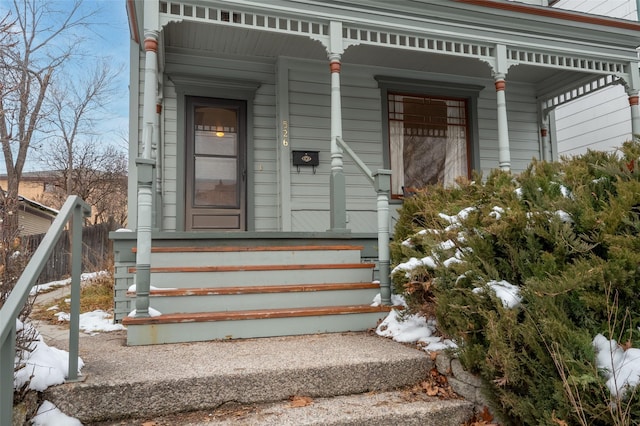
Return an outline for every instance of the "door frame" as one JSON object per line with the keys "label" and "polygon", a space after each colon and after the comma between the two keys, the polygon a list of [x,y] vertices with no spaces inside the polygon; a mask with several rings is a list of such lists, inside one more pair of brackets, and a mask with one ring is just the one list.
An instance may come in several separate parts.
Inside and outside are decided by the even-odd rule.
{"label": "door frame", "polygon": [[[247,101],[196,96],[187,96],[186,101],[186,107],[187,123],[185,136],[186,160],[185,199],[185,227],[188,231],[199,232],[238,231],[242,232],[246,231],[247,193],[247,171],[248,167],[246,156],[247,151],[246,122]],[[237,136],[235,161],[236,160],[235,190],[237,197],[237,203],[236,207],[195,206],[194,196],[196,167],[195,162],[196,153],[195,149],[194,112],[197,107],[209,107],[234,110],[236,114],[236,132]],[[198,214],[207,216],[212,219],[216,217],[238,217],[238,228],[217,227],[207,228],[193,228],[194,216]],[[209,155],[200,154],[203,158]]]}
{"label": "door frame", "polygon": [[[254,201],[255,193],[254,184],[255,180],[254,161],[254,100],[257,89],[261,86],[259,82],[249,81],[228,80],[223,78],[199,77],[169,74],[169,79],[174,83],[176,92],[176,176],[175,231],[186,231],[186,139],[186,121],[187,117],[186,98],[190,96],[238,100],[246,101],[246,162],[247,166],[246,189],[246,231],[255,231],[255,205]],[[167,223],[166,229],[172,229],[171,223]],[[206,231],[192,231],[196,232],[208,232]]]}

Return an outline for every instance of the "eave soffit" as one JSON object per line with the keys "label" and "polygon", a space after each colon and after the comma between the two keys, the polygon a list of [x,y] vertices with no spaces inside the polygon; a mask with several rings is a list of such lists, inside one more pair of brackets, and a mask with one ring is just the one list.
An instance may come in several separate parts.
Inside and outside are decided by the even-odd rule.
{"label": "eave soffit", "polygon": [[[635,46],[640,40],[640,31],[590,24],[575,27],[556,17],[545,20],[540,15],[478,6],[474,0],[394,0],[392,5],[382,0],[272,0],[268,3],[252,0],[159,0],[161,26],[174,22],[190,22],[211,23],[223,26],[258,30],[306,36],[328,46],[330,21],[342,23],[342,40],[345,49],[360,44],[407,49],[480,59],[495,68],[496,46],[503,45],[507,48],[507,69],[517,65],[529,65],[599,74],[613,74],[627,78],[629,62],[638,61]],[[501,0],[486,0],[498,4],[513,3]],[[138,0],[128,0],[140,4]]]}
{"label": "eave soffit", "polygon": [[[624,20],[598,18],[603,25],[558,18],[558,16],[574,17],[579,14],[553,8],[554,16],[543,16],[529,13],[525,11],[551,8],[528,6],[516,10],[485,7],[467,3],[468,0],[395,0],[391,4],[385,0],[272,0],[268,2],[245,0],[188,0],[182,1],[158,0],[167,12],[162,14],[161,25],[165,25],[170,21],[197,20],[194,10],[191,17],[185,16],[183,7],[206,9],[223,9],[247,13],[259,13],[276,18],[296,18],[324,24],[330,21],[341,21],[345,26],[358,29],[365,28],[439,35],[445,37],[473,40],[489,43],[502,43],[520,46],[535,46],[541,50],[586,52],[630,57],[640,43],[640,25],[626,20],[622,23],[634,25],[638,30],[604,25],[606,23],[619,23]],[[496,4],[513,3],[505,0],[486,0]],[[323,34],[318,34],[317,39],[321,39]]]}

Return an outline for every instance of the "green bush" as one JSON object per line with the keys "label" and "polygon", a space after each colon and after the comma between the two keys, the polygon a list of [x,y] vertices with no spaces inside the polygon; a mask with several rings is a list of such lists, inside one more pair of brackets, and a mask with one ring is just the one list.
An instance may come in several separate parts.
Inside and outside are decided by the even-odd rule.
{"label": "green bush", "polygon": [[[597,333],[635,347],[640,347],[640,166],[640,144],[628,141],[616,154],[590,151],[584,155],[553,163],[533,161],[529,168],[518,176],[496,170],[484,179],[477,175],[472,182],[460,182],[456,188],[428,187],[404,201],[391,250],[394,269],[392,276],[396,292],[404,294],[412,310],[436,316],[441,332],[459,342],[458,355],[465,368],[482,376],[493,409],[505,423],[517,425],[630,424],[640,418],[640,399],[637,393],[627,392],[625,399],[619,400],[611,396],[595,366],[593,340]],[[486,285],[489,281],[503,281],[518,286],[521,303],[515,308],[506,307]],[[412,257],[423,260],[419,267],[402,267]]]}

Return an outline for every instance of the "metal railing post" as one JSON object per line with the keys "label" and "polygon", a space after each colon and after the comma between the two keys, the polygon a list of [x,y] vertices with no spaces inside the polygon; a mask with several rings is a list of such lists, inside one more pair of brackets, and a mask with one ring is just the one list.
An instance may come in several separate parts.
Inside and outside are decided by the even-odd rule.
{"label": "metal railing post", "polygon": [[0,425],[13,425],[13,407],[14,368],[15,352],[16,329],[15,319],[9,331],[0,343],[1,344],[0,351],[0,377]]}
{"label": "metal railing post", "polygon": [[378,245],[378,252],[381,303],[385,305],[391,305],[390,261],[390,251],[389,247],[390,227],[389,198],[391,182],[391,170],[380,169],[373,174],[374,180],[374,186],[377,193]]}
{"label": "metal railing post", "polygon": [[72,247],[72,270],[71,293],[70,325],[69,346],[69,352],[68,381],[78,381],[79,332],[80,298],[80,283],[82,268],[82,221],[83,219],[81,205],[76,205],[73,211],[71,233],[72,239],[71,243]]}
{"label": "metal railing post", "polygon": [[69,366],[68,380],[76,380],[78,375],[79,308],[82,241],[82,217],[90,215],[92,208],[77,196],[69,196],[64,204],[41,242],[24,269],[18,280],[0,309],[0,426],[12,424],[14,387],[15,347],[17,333],[16,326],[16,320],[21,310],[28,298],[33,285],[43,269],[63,231],[73,214],[72,231],[72,269],[71,310]]}

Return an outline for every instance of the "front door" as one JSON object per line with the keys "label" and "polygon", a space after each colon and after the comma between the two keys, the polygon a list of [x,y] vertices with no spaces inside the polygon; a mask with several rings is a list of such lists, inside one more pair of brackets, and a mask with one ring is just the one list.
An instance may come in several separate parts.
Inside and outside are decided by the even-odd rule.
{"label": "front door", "polygon": [[220,230],[229,231],[246,229],[246,101],[193,97],[188,97],[187,102],[186,151],[186,230]]}

